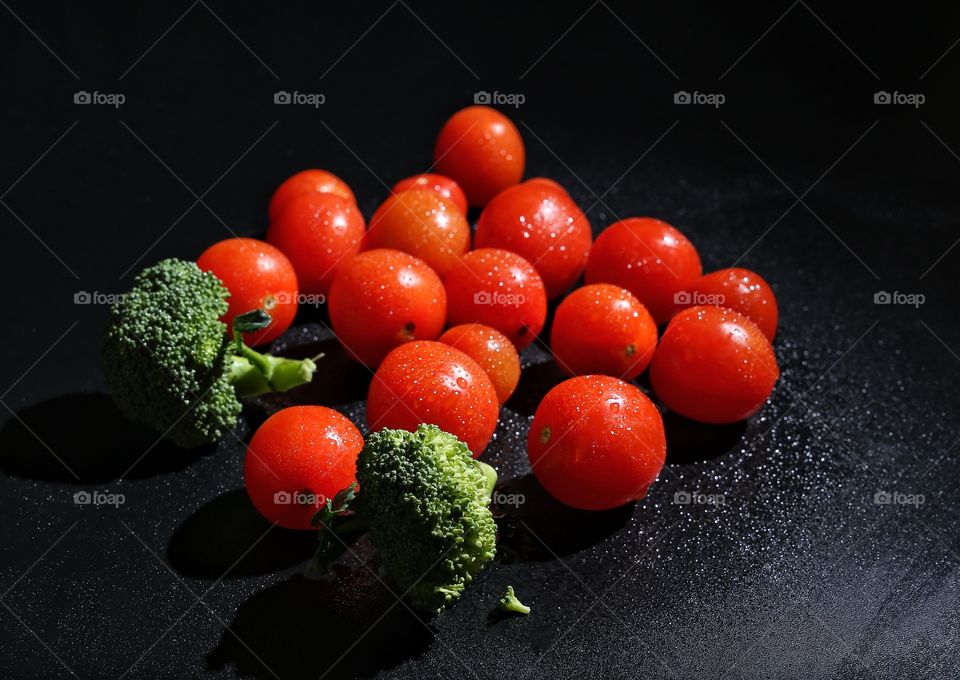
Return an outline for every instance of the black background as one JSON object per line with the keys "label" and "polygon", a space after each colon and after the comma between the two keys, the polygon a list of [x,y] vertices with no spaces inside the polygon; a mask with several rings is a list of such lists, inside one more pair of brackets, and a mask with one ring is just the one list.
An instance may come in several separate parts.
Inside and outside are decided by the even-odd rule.
{"label": "black background", "polygon": [[[960,105],[958,97],[960,10],[947,6],[808,3],[506,3],[155,3],[45,4],[11,0],[0,10],[3,92],[0,165],[4,359],[0,362],[1,676],[21,678],[351,677],[381,674],[402,677],[947,677],[958,674],[957,391],[960,339],[956,310]],[[526,425],[541,395],[561,378],[541,346],[525,351],[526,373],[486,457],[527,503],[501,520],[501,559],[454,608],[432,621],[417,620],[371,573],[366,545],[342,564],[335,581],[314,583],[300,577],[314,539],[270,527],[251,510],[241,486],[242,440],[264,415],[258,407],[217,450],[184,454],[122,421],[103,392],[97,352],[106,307],[74,304],[76,292],[123,292],[134,270],[168,256],[192,258],[221,237],[262,234],[269,195],[282,178],[307,166],[331,169],[350,183],[367,218],[396,180],[429,167],[433,140],[443,121],[480,91],[523,94],[523,106],[503,109],[517,122],[528,147],[528,175],[552,176],[566,186],[598,230],[620,217],[650,214],[670,221],[695,241],[707,271],[740,262],[774,283],[782,313],[776,347],[784,375],[769,405],[745,427],[701,428],[668,416],[669,463],[643,503],[616,512],[584,515],[555,506],[526,475]],[[370,375],[338,354],[321,312],[306,311],[279,349],[328,352],[324,379],[265,410],[296,400],[334,405],[363,425],[362,400]],[[508,582],[534,610],[527,618],[490,622],[486,613]],[[325,94],[318,109],[272,103],[280,90]],[[720,108],[674,104],[679,90],[724,94]],[[122,107],[73,104],[78,90],[125,95]],[[77,506],[75,492],[123,493],[123,506]],[[874,104],[877,91],[924,94],[920,107]],[[876,292],[922,293],[922,306],[873,304]],[[721,506],[675,503],[675,493],[724,494]],[[923,495],[922,505],[876,504],[876,493]]]}

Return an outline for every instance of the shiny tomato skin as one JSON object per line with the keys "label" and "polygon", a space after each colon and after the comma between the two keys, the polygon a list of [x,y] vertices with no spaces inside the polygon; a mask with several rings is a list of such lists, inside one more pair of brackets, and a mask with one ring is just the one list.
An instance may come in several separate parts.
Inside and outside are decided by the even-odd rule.
{"label": "shiny tomato skin", "polygon": [[399,345],[416,340],[433,340],[439,336],[445,324],[447,301],[443,283],[434,271],[423,261],[409,254],[389,249],[377,249],[360,253],[338,274],[331,287],[328,302],[329,315],[333,329],[339,341],[352,356],[374,370],[389,352]]}
{"label": "shiny tomato skin", "polygon": [[491,327],[481,324],[462,324],[449,329],[441,335],[438,341],[456,348],[468,355],[484,369],[494,386],[500,404],[505,403],[515,390],[519,382],[521,367],[519,356],[515,347],[507,337]]}
{"label": "shiny tomato skin", "polygon": [[656,394],[665,406],[681,415],[704,423],[721,424],[743,420],[758,412],[770,395],[779,376],[776,358],[770,342],[755,324],[746,317],[730,309],[712,306],[696,306],[679,312],[669,322],[656,351],[650,369],[651,384]]}
{"label": "shiny tomato skin", "polygon": [[494,386],[481,366],[463,352],[440,342],[418,341],[401,345],[390,352],[377,370],[369,387],[367,406],[367,421],[370,432],[387,427],[412,431],[421,423],[433,424],[463,441],[477,458],[487,446],[496,428],[499,412],[499,404]]}
{"label": "shiny tomato skin", "polygon": [[743,268],[731,268],[716,271],[701,277],[695,287],[696,293],[693,297],[694,304],[714,304],[732,309],[746,316],[756,324],[768,339],[772,342],[775,336],[778,322],[778,307],[775,295],[771,287],[759,274]]}
{"label": "shiny tomato skin", "polygon": [[505,190],[492,199],[485,207],[478,220],[475,241],[476,248],[500,248],[518,253],[534,265],[544,282],[548,299],[554,299],[569,290],[581,275],[587,263],[592,241],[590,225],[583,213],[567,193],[549,180],[537,178]]}
{"label": "shiny tomato skin", "polygon": [[604,510],[614,508],[644,497],[650,484],[658,477],[666,458],[666,442],[662,418],[656,406],[636,387],[613,377],[590,375],[568,379],[550,390],[537,408],[528,437],[528,455],[533,472],[542,486],[558,500],[567,505],[584,510]]}
{"label": "shiny tomato skin", "polygon": [[466,196],[462,188],[453,179],[439,174],[426,173],[406,178],[398,182],[392,189],[393,193],[399,193],[406,190],[416,188],[424,188],[437,192],[442,198],[453,203],[466,216],[468,209],[468,204]]}
{"label": "shiny tomato skin", "polygon": [[289,529],[311,530],[311,519],[328,498],[332,499],[338,492],[355,482],[355,463],[363,444],[362,435],[349,419],[336,411],[322,406],[294,406],[280,410],[265,421],[250,440],[244,463],[244,483],[252,503],[267,520]]}
{"label": "shiny tomato skin", "polygon": [[365,232],[364,218],[355,203],[335,194],[314,192],[299,195],[291,199],[279,216],[270,224],[266,239],[286,254],[296,269],[302,292],[317,295],[326,295],[335,276],[360,250]]}
{"label": "shiny tomato skin", "polygon": [[354,194],[349,186],[337,176],[325,170],[317,169],[308,169],[297,173],[285,180],[276,190],[271,199],[268,212],[270,222],[278,217],[291,199],[306,193],[328,193],[337,195],[351,203],[356,203]]}
{"label": "shiny tomato skin", "polygon": [[591,284],[575,290],[562,301],[556,310],[551,331],[551,348],[561,369],[569,375],[604,374],[631,381],[642,373],[652,360],[657,341],[657,326],[646,309],[628,290],[608,284]]}
{"label": "shiny tomato skin", "polygon": [[445,275],[470,248],[470,225],[462,211],[435,191],[422,188],[415,188],[393,194],[384,201],[371,218],[362,249],[390,248],[409,253],[423,260],[441,276]]}
{"label": "shiny tomato skin", "polygon": [[628,218],[611,225],[600,234],[592,248],[585,275],[586,283],[611,283],[627,289],[643,303],[658,324],[664,323],[681,307],[684,296],[690,296],[702,272],[700,258],[694,246],[681,232],[662,220],[643,218]]}
{"label": "shiny tomato skin", "polygon": [[253,346],[273,341],[289,328],[296,315],[298,303],[298,280],[292,264],[280,250],[266,242],[249,238],[231,238],[216,243],[203,252],[197,261],[198,268],[212,273],[220,279],[230,292],[228,311],[221,319],[229,328],[237,315],[261,308],[271,316],[271,322],[269,326],[259,331],[244,334],[244,340],[248,345]]}
{"label": "shiny tomato skin", "polygon": [[519,131],[509,118],[496,110],[485,106],[471,106],[457,112],[445,123],[438,136],[434,150],[435,168],[439,174],[452,178],[461,186],[471,206],[482,207],[494,196],[508,187],[517,184],[522,178],[525,162],[525,148]]}
{"label": "shiny tomato skin", "polygon": [[492,327],[507,336],[518,350],[528,346],[543,328],[548,310],[544,285],[534,267],[518,254],[500,249],[478,249],[467,253],[444,278],[448,301],[448,314],[451,325],[479,323]]}

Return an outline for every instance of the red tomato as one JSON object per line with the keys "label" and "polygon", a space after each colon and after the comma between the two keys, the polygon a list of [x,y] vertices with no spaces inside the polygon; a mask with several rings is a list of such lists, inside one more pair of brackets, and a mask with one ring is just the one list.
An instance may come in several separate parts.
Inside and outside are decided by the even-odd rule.
{"label": "red tomato", "polygon": [[528,437],[528,455],[533,472],[543,487],[558,500],[573,507],[586,510],[606,510],[643,498],[662,468],[666,458],[666,441],[661,415],[650,399],[634,386],[612,377],[591,375],[572,378],[561,383],[549,391],[537,408]]}
{"label": "red tomato", "polygon": [[315,513],[340,491],[355,482],[355,463],[363,444],[362,435],[349,419],[334,410],[320,406],[295,406],[280,410],[265,421],[258,429],[250,441],[244,463],[244,483],[252,503],[265,518],[286,528],[308,530]]}
{"label": "red tomato", "polygon": [[521,367],[519,356],[514,346],[506,336],[491,327],[480,324],[463,324],[451,328],[441,335],[438,341],[456,348],[465,353],[481,366],[493,383],[500,404],[505,403],[512,394],[519,382]]}
{"label": "red tomato", "polygon": [[441,279],[425,262],[409,254],[389,249],[377,249],[361,253],[336,277],[330,289],[328,309],[333,330],[341,344],[359,361],[375,369],[387,354],[398,345],[415,340],[434,340],[442,332],[446,317],[447,299]]}
{"label": "red tomato", "polygon": [[470,205],[481,207],[500,191],[519,182],[522,177],[525,163],[525,148],[519,132],[509,118],[494,109],[484,106],[472,106],[456,112],[444,125],[437,139],[434,151],[435,166],[438,172],[453,179],[463,188]]}
{"label": "red tomato", "polygon": [[414,188],[424,188],[437,192],[441,197],[457,206],[465,216],[468,209],[466,196],[461,187],[451,178],[436,174],[427,173],[406,178],[398,182],[393,188],[393,193],[397,193]]}
{"label": "red tomato", "polygon": [[658,324],[666,322],[691,294],[702,271],[699,255],[693,245],[683,234],[667,223],[651,218],[629,218],[610,226],[600,234],[593,247],[586,270],[585,279],[587,283],[611,283],[627,289],[643,303]]}
{"label": "red tomato", "polygon": [[392,195],[384,201],[371,218],[364,242],[363,249],[390,248],[409,253],[423,260],[443,277],[469,249],[470,227],[464,213],[438,193],[429,189],[415,188]]}
{"label": "red tomato", "polygon": [[291,199],[306,193],[328,193],[337,195],[351,203],[355,203],[355,197],[349,186],[337,176],[327,171],[318,169],[309,169],[294,174],[282,183],[277,189],[271,199],[268,212],[270,222],[274,221],[280,214]]}
{"label": "red tomato", "polygon": [[335,194],[314,192],[301,195],[291,199],[279,216],[271,224],[267,233],[267,240],[277,246],[290,258],[297,273],[303,293],[326,295],[332,282],[340,268],[359,252],[365,231],[365,222],[356,204]]}
{"label": "red tomato", "polygon": [[196,262],[200,269],[211,272],[221,280],[230,292],[228,311],[221,319],[229,328],[237,315],[257,309],[262,309],[271,315],[271,324],[262,330],[244,335],[245,342],[252,346],[269,342],[280,336],[292,323],[296,315],[298,303],[298,281],[292,264],[282,252],[268,243],[250,238],[231,238],[216,243],[203,252]]}
{"label": "red tomato", "polygon": [[500,405],[493,385],[481,366],[463,352],[440,342],[418,341],[399,346],[388,354],[376,372],[369,388],[367,407],[367,421],[371,432],[386,427],[414,431],[420,423],[433,424],[463,441],[476,458],[482,453],[495,431]]}
{"label": "red tomato", "polygon": [[695,305],[714,304],[732,309],[746,316],[756,324],[768,339],[772,342],[775,336],[778,322],[778,308],[774,292],[768,283],[756,273],[741,267],[721,270],[702,276],[697,283],[691,301]]}
{"label": "red tomato", "polygon": [[698,306],[681,311],[671,319],[656,350],[650,371],[651,384],[658,397],[667,407],[684,416],[701,422],[719,424],[734,422],[748,418],[761,408],[769,396],[780,373],[771,344],[757,326],[746,317],[733,310],[711,306]]}
{"label": "red tomato", "polygon": [[444,284],[447,293],[449,321],[454,325],[477,322],[492,327],[507,336],[519,350],[530,344],[543,327],[546,318],[547,306],[543,282],[532,265],[516,253],[498,249],[481,249],[468,252],[445,277]]}
{"label": "red tomato", "polygon": [[591,284],[575,290],[557,306],[551,332],[551,347],[560,368],[570,375],[605,374],[628,380],[636,378],[652,360],[657,341],[657,327],[646,308],[626,289],[607,284]]}
{"label": "red tomato", "polygon": [[534,265],[544,282],[548,298],[553,299],[563,294],[577,281],[586,266],[592,240],[589,222],[567,193],[548,180],[534,179],[508,189],[497,195],[483,210],[478,220],[475,241],[476,248],[501,248],[518,253]]}

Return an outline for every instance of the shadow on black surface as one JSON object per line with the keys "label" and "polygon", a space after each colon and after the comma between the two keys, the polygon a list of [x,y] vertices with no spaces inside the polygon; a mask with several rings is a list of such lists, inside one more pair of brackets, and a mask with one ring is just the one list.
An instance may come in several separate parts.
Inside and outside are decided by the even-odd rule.
{"label": "shadow on black surface", "polygon": [[499,484],[494,498],[503,502],[492,507],[498,526],[498,551],[503,562],[547,561],[582,551],[594,545],[622,528],[633,514],[633,503],[606,511],[586,511],[574,509],[557,501],[543,488],[531,473]]}
{"label": "shadow on black surface", "polygon": [[160,439],[160,435],[152,429],[129,421],[122,415],[107,394],[71,394],[44,401],[21,410],[15,418],[12,414],[0,429],[0,469],[7,474],[50,481],[80,483],[108,481],[122,477],[142,478],[183,469],[213,448],[207,447],[188,451]]}
{"label": "shadow on black surface", "polygon": [[250,501],[244,489],[237,489],[225,493],[202,506],[178,526],[168,544],[167,556],[174,569],[187,576],[212,579],[244,577],[271,573],[291,567],[309,559],[318,546],[315,532],[290,530],[277,527],[270,529],[270,523],[259,514]]}
{"label": "shadow on black surface", "polygon": [[235,666],[237,676],[284,680],[369,677],[422,654],[429,648],[433,637],[425,624],[400,603],[365,569],[340,569],[335,581],[311,581],[299,575],[255,593],[240,606],[216,648],[206,658],[210,670],[221,670],[229,664]]}
{"label": "shadow on black surface", "polygon": [[667,464],[684,464],[716,458],[730,451],[739,444],[746,430],[746,421],[723,425],[714,425],[696,422],[671,411],[662,413],[667,443]]}
{"label": "shadow on black surface", "polygon": [[505,405],[517,413],[524,416],[532,416],[548,391],[568,377],[561,370],[553,360],[532,365],[522,370],[520,379],[517,388]]}

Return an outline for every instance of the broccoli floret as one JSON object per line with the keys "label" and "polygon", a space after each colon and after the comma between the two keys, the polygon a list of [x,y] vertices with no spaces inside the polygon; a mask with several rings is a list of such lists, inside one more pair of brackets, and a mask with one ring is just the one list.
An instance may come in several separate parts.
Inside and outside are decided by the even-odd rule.
{"label": "broccoli floret", "polygon": [[229,292],[217,277],[199,269],[195,263],[169,258],[143,270],[136,278],[132,289],[112,307],[102,350],[102,360],[108,388],[120,410],[130,419],[156,428],[163,437],[187,449],[215,441],[234,424],[242,408],[238,398],[288,389],[310,381],[316,366],[311,359],[298,361],[261,354],[244,345],[239,334],[269,325],[269,316],[260,310],[236,317],[232,339],[220,318],[227,310]]}
{"label": "broccoli floret", "polygon": [[511,612],[525,615],[530,612],[530,607],[523,604],[516,596],[512,586],[507,586],[505,593],[498,602],[497,608],[499,611],[511,613]]}
{"label": "broccoli floret", "polygon": [[[457,438],[432,425],[423,424],[414,432],[384,429],[369,436],[357,460],[358,495],[349,507],[355,517],[343,518],[354,526],[357,517],[366,521],[372,540],[388,573],[416,607],[427,612],[438,612],[458,598],[473,578],[496,554],[496,526],[488,506],[497,475],[493,468],[473,458],[467,446]],[[328,507],[325,517],[329,521],[331,512],[344,509]]]}

